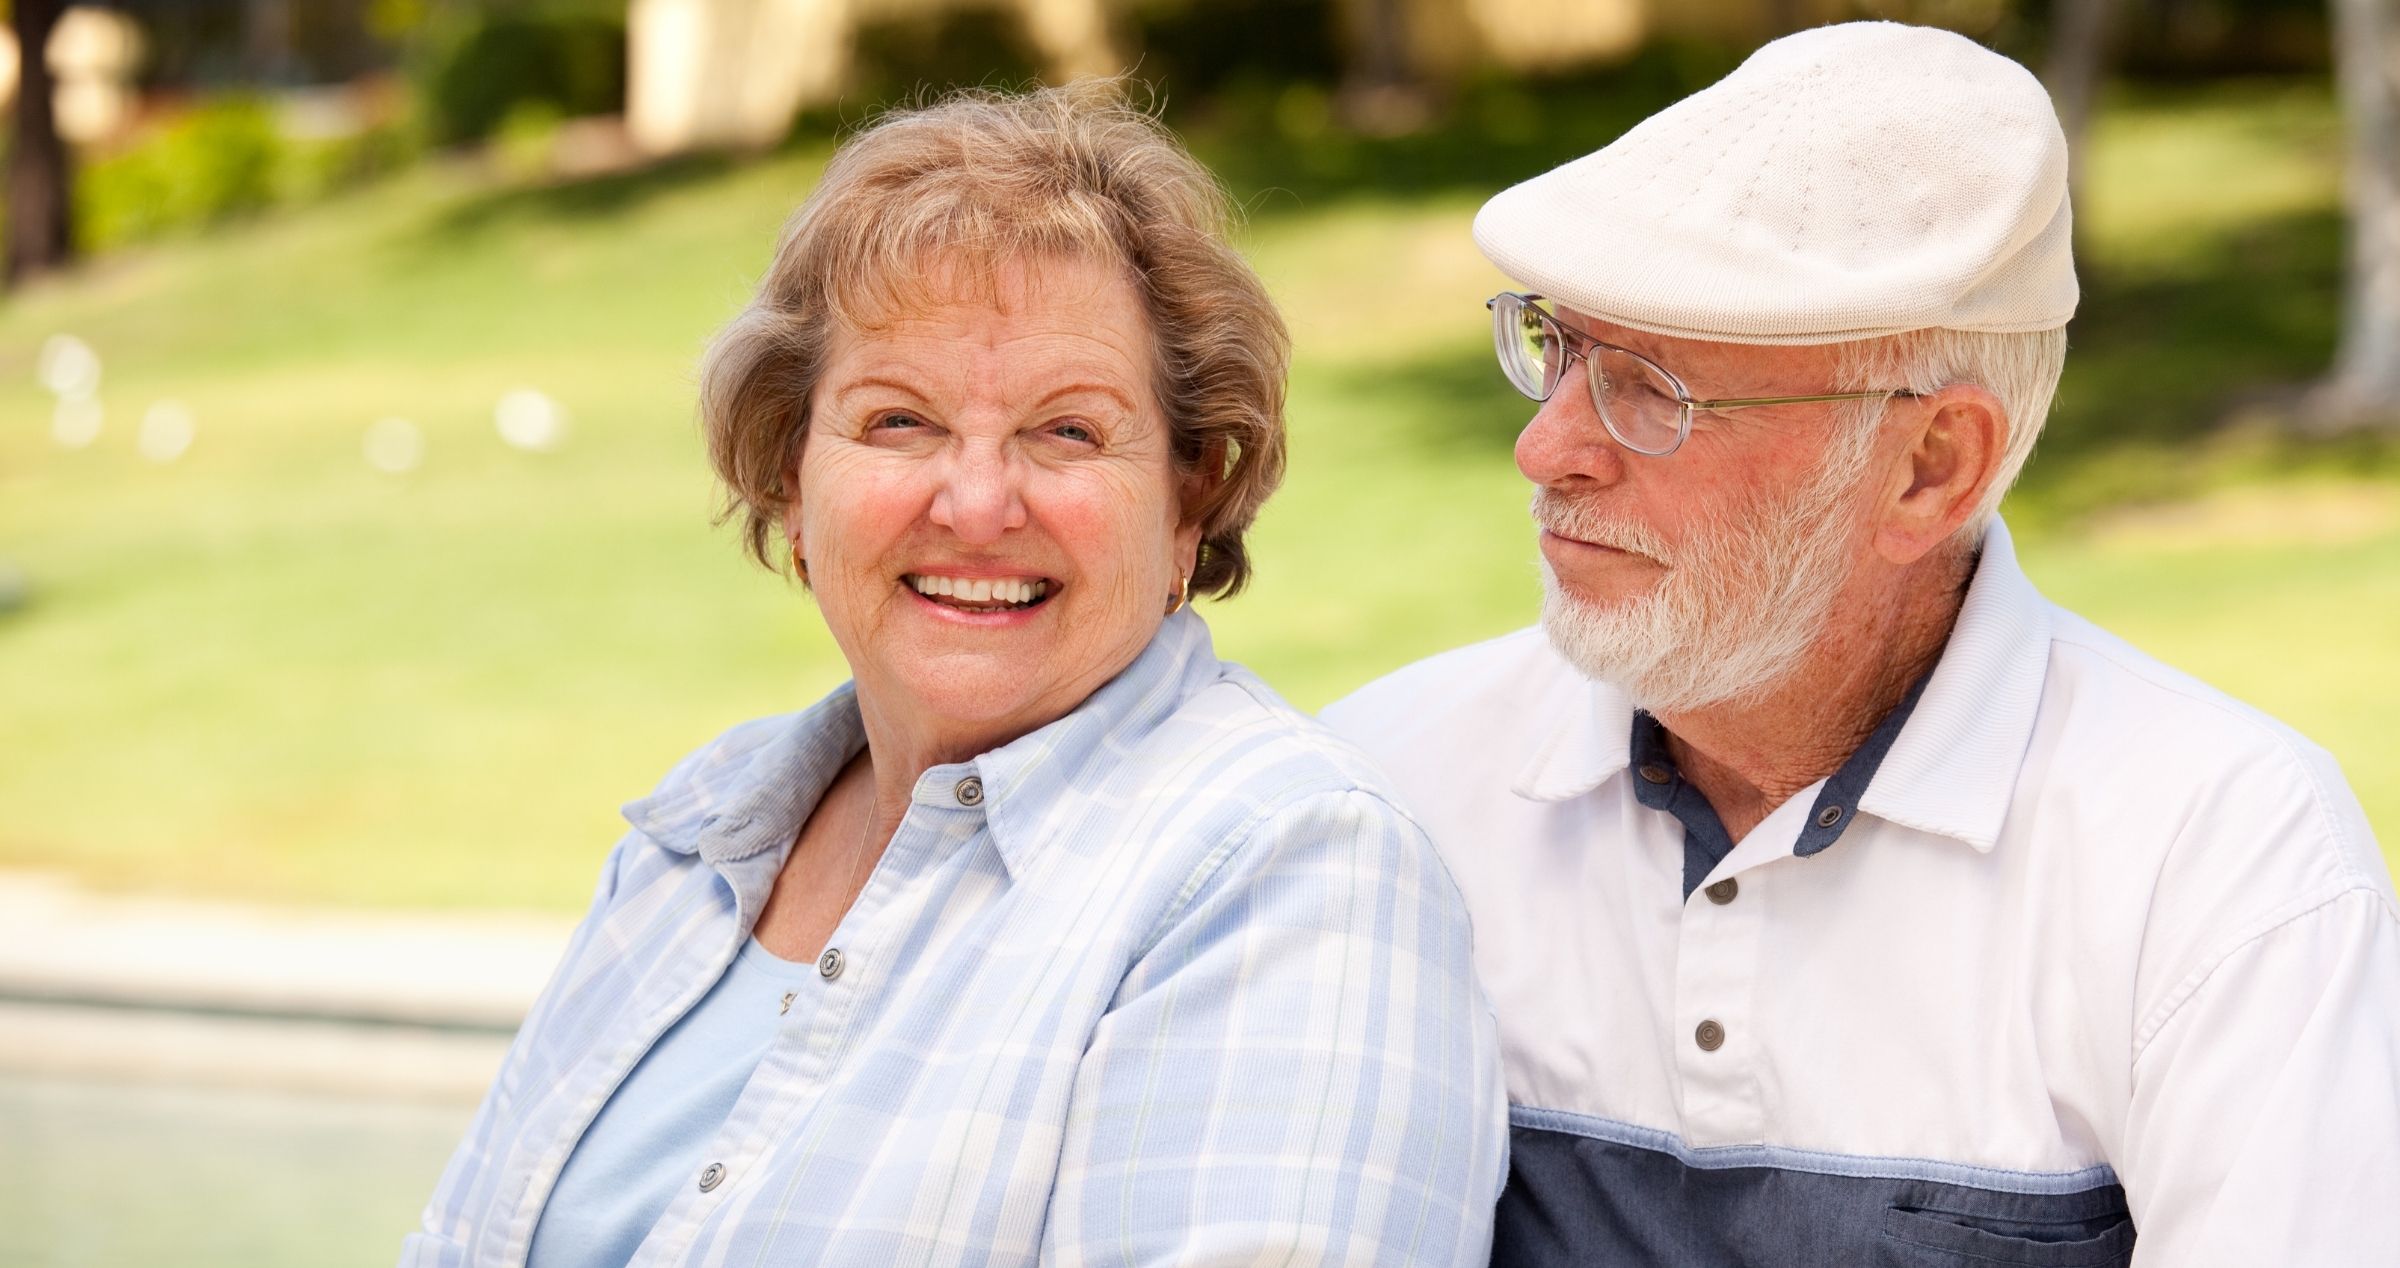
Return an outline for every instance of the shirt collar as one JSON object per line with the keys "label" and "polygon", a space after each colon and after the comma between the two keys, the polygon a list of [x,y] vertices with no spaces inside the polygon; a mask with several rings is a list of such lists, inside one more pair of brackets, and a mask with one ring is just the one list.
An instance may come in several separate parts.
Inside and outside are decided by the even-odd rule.
{"label": "shirt collar", "polygon": [[1544,712],[1548,721],[1512,787],[1517,796],[1536,801],[1564,801],[1587,793],[1629,765],[1631,725],[1635,708],[1623,693],[1609,684],[1588,680],[1562,660],[1545,640],[1541,653],[1558,661],[1562,686],[1560,707]]}
{"label": "shirt collar", "polygon": [[1940,661],[1915,708],[1859,803],[1861,810],[1892,822],[1964,842],[1982,853],[1995,847],[2031,737],[2048,666],[2051,625],[2050,609],[2021,570],[2006,526],[1995,516],[1986,532],[1974,578]]}
{"label": "shirt collar", "polygon": [[1099,786],[1095,768],[1116,761],[1178,710],[1188,697],[1224,676],[1205,621],[1188,608],[1165,620],[1140,656],[1066,716],[982,755],[970,764],[983,780],[983,805],[1004,864],[1016,875],[1052,836],[1042,828],[1054,816],[1060,803],[1083,795],[1082,790]]}
{"label": "shirt collar", "polygon": [[[1015,874],[1046,839],[1039,826],[1060,799],[1074,795],[1090,765],[1116,756],[1174,712],[1186,696],[1222,676],[1206,624],[1189,609],[1166,620],[1137,659],[1063,718],[968,761],[928,769],[915,784],[911,802],[985,816],[1005,865]],[[866,742],[853,684],[845,684],[807,710],[739,726],[677,766],[653,793],[622,808],[627,822],[666,848],[724,867],[789,845],[833,779]],[[960,785],[970,777],[980,780],[980,796],[970,805],[959,797]]]}
{"label": "shirt collar", "polygon": [[651,794],[622,808],[626,821],[662,846],[722,866],[789,844],[826,789],[864,745],[864,732],[852,684],[846,683],[803,712],[761,719],[737,726],[677,765]]}
{"label": "shirt collar", "polygon": [[[2048,608],[2021,571],[2006,527],[1995,516],[1982,541],[1980,562],[1942,656],[1894,734],[1876,736],[1890,745],[1856,804],[1859,811],[1989,851],[1996,844],[2032,728],[2046,671],[2050,625]],[[1512,790],[1535,801],[1562,801],[1587,793],[1631,765],[1634,709],[1625,695],[1607,684],[1585,681],[1561,660],[1562,682],[1572,682],[1559,709],[1550,710]]]}

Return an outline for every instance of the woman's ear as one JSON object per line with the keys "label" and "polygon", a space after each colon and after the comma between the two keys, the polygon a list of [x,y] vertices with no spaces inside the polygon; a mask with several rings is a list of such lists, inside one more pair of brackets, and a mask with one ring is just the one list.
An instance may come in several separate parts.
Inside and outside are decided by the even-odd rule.
{"label": "woman's ear", "polygon": [[1196,527],[1205,518],[1218,491],[1223,487],[1228,475],[1228,451],[1226,443],[1220,440],[1208,443],[1179,481],[1180,523],[1188,527]]}
{"label": "woman's ear", "polygon": [[795,483],[792,487],[792,498],[784,506],[781,517],[780,532],[795,575],[804,585],[808,583],[807,553],[802,516]]}
{"label": "woman's ear", "polygon": [[1198,458],[1183,475],[1179,483],[1180,516],[1174,535],[1174,554],[1178,568],[1186,578],[1197,573],[1205,525],[1215,499],[1227,479],[1227,446],[1219,440],[1205,446]]}

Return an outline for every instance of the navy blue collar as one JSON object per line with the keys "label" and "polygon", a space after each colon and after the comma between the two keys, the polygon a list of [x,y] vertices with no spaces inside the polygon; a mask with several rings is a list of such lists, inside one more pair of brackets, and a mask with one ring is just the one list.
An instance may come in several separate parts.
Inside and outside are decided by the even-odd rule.
{"label": "navy blue collar", "polygon": [[[1686,828],[1683,893],[1686,900],[1735,846],[1717,813],[1697,787],[1687,782],[1676,767],[1668,747],[1666,727],[1647,711],[1634,711],[1629,746],[1635,796],[1641,805],[1673,814]],[[1929,668],[1834,774],[1822,784],[1793,848],[1794,856],[1811,857],[1834,845],[1857,815],[1859,803],[1934,674]]]}

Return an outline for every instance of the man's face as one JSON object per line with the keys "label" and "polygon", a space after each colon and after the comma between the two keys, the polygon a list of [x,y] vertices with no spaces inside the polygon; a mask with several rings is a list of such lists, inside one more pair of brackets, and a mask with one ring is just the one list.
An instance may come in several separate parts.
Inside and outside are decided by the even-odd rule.
{"label": "man's face", "polygon": [[[1856,424],[1855,406],[1821,403],[1696,415],[1689,439],[1674,454],[1656,458],[1628,451],[1611,439],[1592,408],[1580,362],[1528,425],[1515,447],[1519,469],[1538,486],[1532,510],[1539,528],[1545,583],[1544,626],[1555,646],[1585,673],[1625,689],[1639,707],[1668,714],[1725,702],[1778,685],[1817,638],[1867,548],[1866,500],[1877,433]],[[1774,347],[1706,342],[1651,335],[1562,310],[1565,322],[1600,339],[1642,352],[1677,374],[1700,400],[1833,391],[1836,352],[1828,347]]]}

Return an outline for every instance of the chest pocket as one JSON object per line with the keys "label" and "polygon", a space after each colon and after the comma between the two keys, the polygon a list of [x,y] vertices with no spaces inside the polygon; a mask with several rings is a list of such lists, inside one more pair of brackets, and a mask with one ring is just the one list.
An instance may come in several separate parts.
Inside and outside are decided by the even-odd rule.
{"label": "chest pocket", "polygon": [[1992,1268],[1993,1264],[2035,1268],[2122,1268],[2130,1263],[2136,1236],[2121,1188],[2113,1185],[2071,1194],[2013,1194],[1943,1185],[1912,1185],[1894,1195],[1883,1216],[1876,1264],[1889,1268]]}

